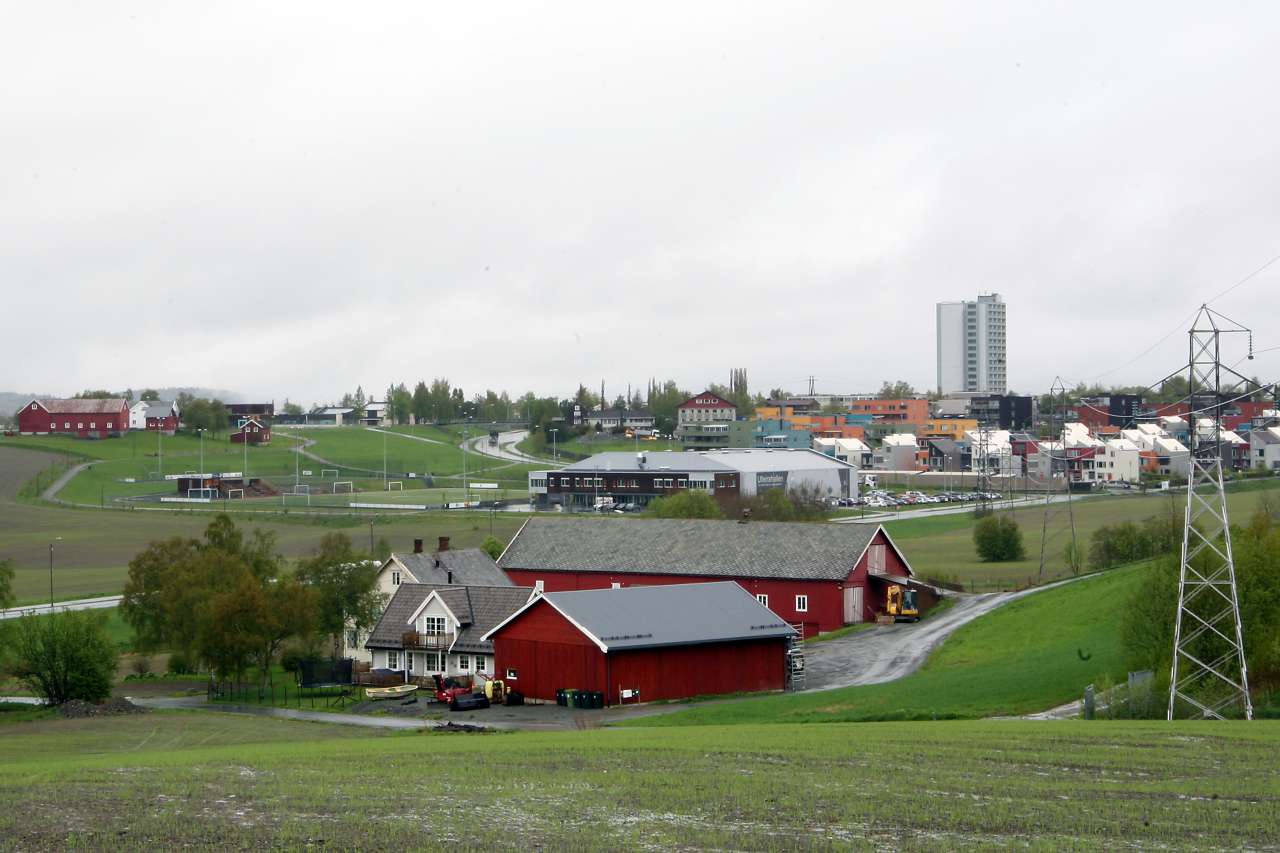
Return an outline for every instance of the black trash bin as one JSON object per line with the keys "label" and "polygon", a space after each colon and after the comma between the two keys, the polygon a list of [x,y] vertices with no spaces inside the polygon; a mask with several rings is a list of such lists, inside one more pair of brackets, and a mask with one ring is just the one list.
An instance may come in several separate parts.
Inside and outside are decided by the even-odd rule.
{"label": "black trash bin", "polygon": [[556,704],[562,707],[566,706],[566,690],[562,688],[555,691],[556,697]]}
{"label": "black trash bin", "polygon": [[604,705],[604,694],[601,692],[594,692],[592,695],[592,707],[595,709],[603,709]]}

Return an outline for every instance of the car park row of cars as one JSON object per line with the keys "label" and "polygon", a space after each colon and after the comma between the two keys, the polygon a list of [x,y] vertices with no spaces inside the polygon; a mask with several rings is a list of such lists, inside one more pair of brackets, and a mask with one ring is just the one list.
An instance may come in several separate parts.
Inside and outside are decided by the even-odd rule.
{"label": "car park row of cars", "polygon": [[980,491],[925,493],[917,491],[894,493],[878,489],[870,491],[855,501],[851,501],[849,505],[880,508],[914,505],[1002,500],[1004,496],[996,492],[984,492]]}

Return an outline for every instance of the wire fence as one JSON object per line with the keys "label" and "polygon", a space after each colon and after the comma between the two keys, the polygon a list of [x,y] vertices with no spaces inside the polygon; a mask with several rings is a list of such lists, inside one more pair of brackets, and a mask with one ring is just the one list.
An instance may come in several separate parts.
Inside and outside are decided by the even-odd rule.
{"label": "wire fence", "polygon": [[289,708],[308,708],[321,710],[336,707],[342,708],[364,700],[364,688],[349,684],[331,684],[311,686],[302,686],[294,683],[268,684],[210,680],[207,686],[207,698],[209,702]]}

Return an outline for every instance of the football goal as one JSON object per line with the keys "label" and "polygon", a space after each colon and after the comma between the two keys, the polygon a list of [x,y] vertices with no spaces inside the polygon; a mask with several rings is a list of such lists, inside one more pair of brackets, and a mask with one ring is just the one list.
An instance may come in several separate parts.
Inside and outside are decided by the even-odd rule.
{"label": "football goal", "polygon": [[387,484],[387,491],[403,491],[403,481],[389,481]]}
{"label": "football goal", "polygon": [[244,489],[240,488],[235,489],[228,489],[226,493],[226,497],[228,500],[237,499],[244,499]]}
{"label": "football goal", "polygon": [[321,468],[321,478],[330,477],[336,480],[339,475],[339,469],[327,468]]}
{"label": "football goal", "polygon": [[335,481],[333,484],[333,493],[336,494],[343,492],[350,493],[354,492],[353,481]]}

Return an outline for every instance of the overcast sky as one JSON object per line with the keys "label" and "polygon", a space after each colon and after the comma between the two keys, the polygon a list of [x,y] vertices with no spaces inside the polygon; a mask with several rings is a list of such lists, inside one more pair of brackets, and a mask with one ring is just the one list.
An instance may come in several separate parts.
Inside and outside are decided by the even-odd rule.
{"label": "overcast sky", "polygon": [[[67,393],[89,386],[206,385],[275,400],[329,401],[349,389],[444,375],[471,394],[486,387],[562,395],[605,378],[610,395],[655,376],[697,387],[746,366],[753,389],[804,389],[811,374],[824,392],[873,391],[883,379],[906,379],[922,389],[935,384],[934,303],[997,290],[1009,304],[1009,383],[1018,392],[1044,391],[1055,378],[1147,383],[1186,359],[1182,333],[1132,364],[1132,358],[1186,321],[1194,308],[1280,253],[1280,110],[1276,110],[1278,8],[1272,4],[830,4],[325,4],[28,3],[9,8],[0,37],[0,257],[0,390]],[[1279,345],[1280,262],[1216,304],[1254,328],[1258,348]],[[1280,351],[1260,356],[1252,372],[1280,375]]]}

